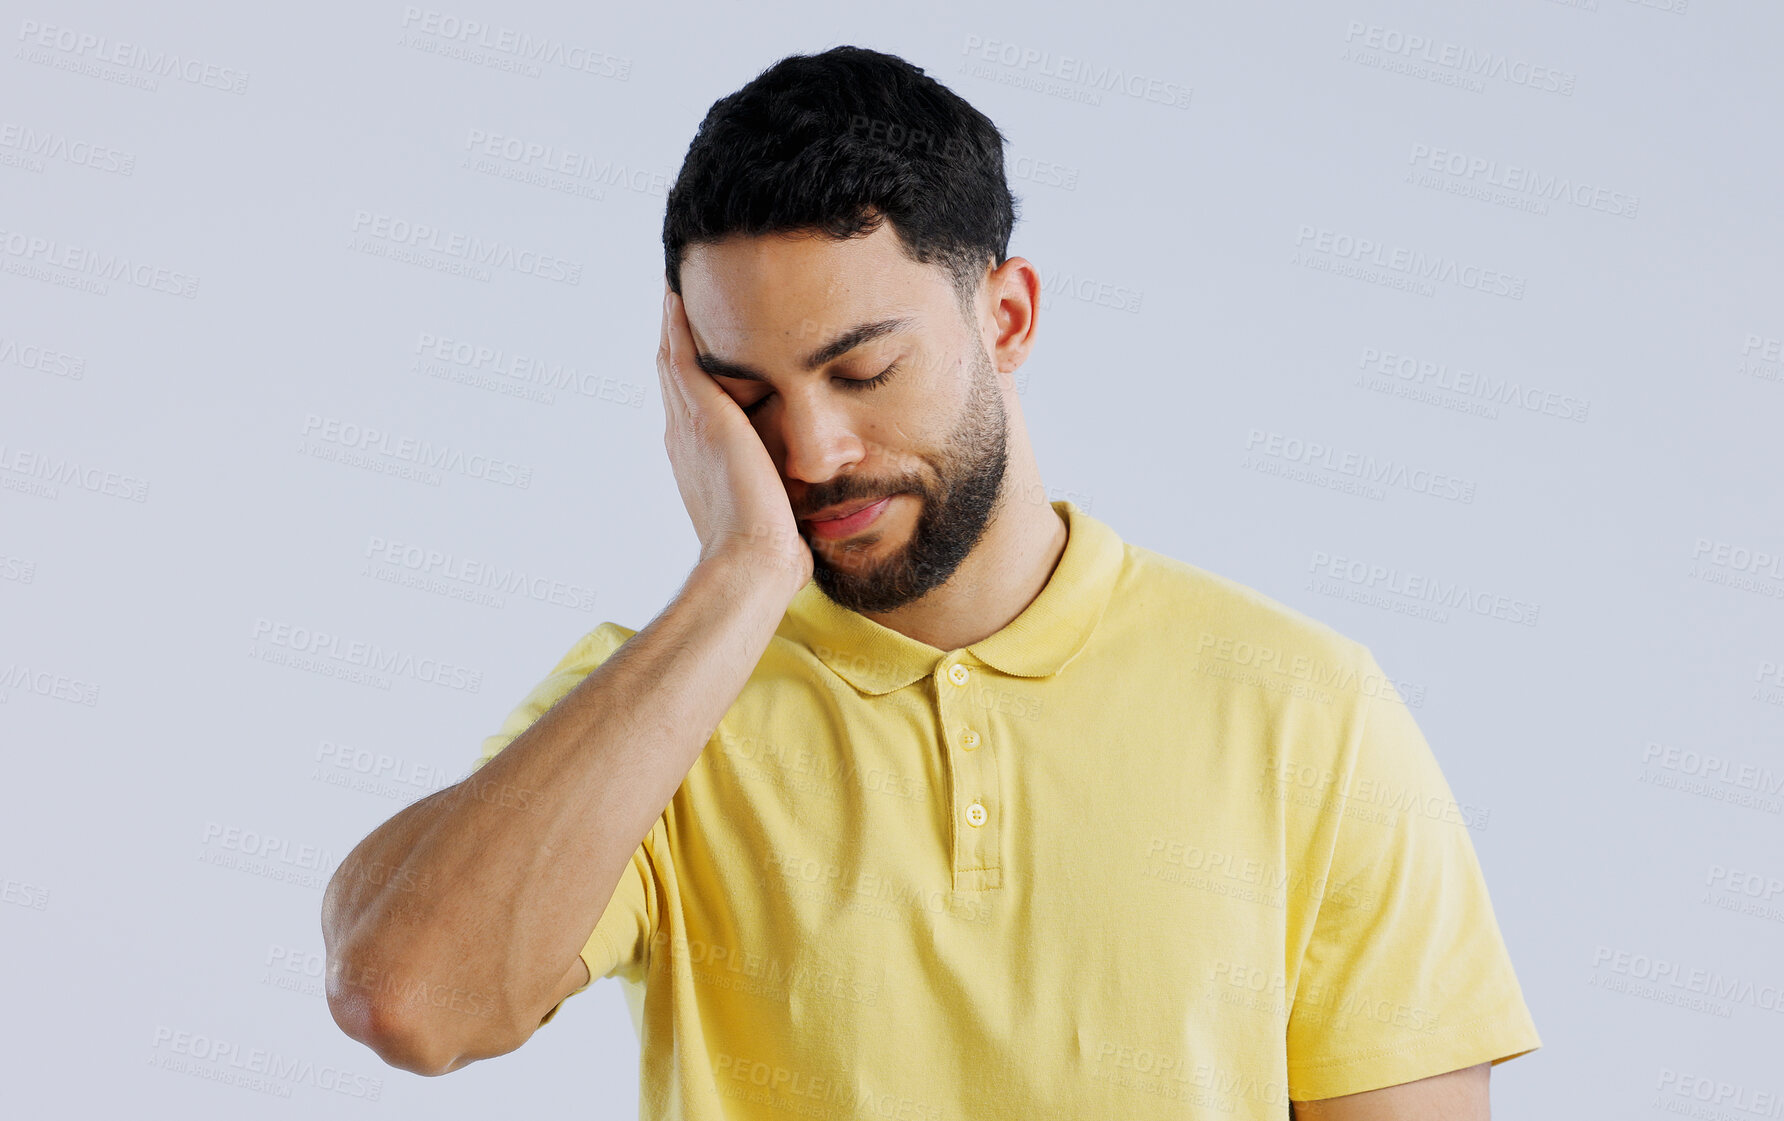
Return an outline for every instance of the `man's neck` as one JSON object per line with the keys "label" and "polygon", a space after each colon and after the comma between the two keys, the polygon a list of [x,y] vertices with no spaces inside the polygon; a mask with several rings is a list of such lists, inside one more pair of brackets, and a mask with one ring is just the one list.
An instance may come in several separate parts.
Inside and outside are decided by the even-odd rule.
{"label": "man's neck", "polygon": [[1050,502],[1016,495],[1045,495],[1044,487],[1017,486],[1008,491],[977,545],[947,581],[916,602],[889,612],[865,613],[868,618],[939,650],[961,649],[997,633],[1022,613],[1048,583],[1064,550],[1068,534],[1066,523]]}

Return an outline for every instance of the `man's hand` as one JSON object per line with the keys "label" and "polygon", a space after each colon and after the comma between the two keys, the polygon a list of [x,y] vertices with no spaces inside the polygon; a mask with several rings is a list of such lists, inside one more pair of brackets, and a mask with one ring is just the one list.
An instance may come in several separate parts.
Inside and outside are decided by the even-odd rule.
{"label": "man's hand", "polygon": [[1490,1062],[1406,1083],[1334,1098],[1292,1102],[1292,1121],[1490,1121],[1489,1098]]}
{"label": "man's hand", "polygon": [[700,561],[719,555],[738,555],[784,569],[799,587],[811,578],[814,562],[810,548],[801,536],[777,468],[742,408],[695,361],[695,346],[681,299],[665,285],[664,317],[657,362],[666,414],[665,442],[679,489],[701,543]]}

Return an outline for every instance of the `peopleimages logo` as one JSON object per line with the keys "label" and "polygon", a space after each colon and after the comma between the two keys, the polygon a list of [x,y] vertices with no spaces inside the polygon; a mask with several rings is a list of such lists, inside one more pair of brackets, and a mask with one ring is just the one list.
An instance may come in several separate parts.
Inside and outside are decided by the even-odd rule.
{"label": "peopleimages logo", "polygon": [[1346,451],[1316,440],[1308,440],[1277,432],[1249,429],[1246,441],[1246,453],[1352,478],[1363,484],[1379,484],[1468,504],[1474,501],[1476,489],[1474,481],[1387,458],[1379,459],[1372,455]]}
{"label": "peopleimages logo", "polygon": [[[1346,27],[1345,41],[1353,51],[1358,48],[1444,68],[1472,79],[1491,78],[1537,90],[1572,96],[1577,77],[1573,73],[1537,65],[1499,53],[1479,50],[1449,41],[1434,41],[1421,34],[1350,20]],[[1368,55],[1353,60],[1362,62]]]}
{"label": "peopleimages logo", "polygon": [[1058,93],[1079,100],[1094,98],[1092,103],[1100,104],[1101,93],[1113,93],[1186,110],[1190,105],[1192,89],[1174,82],[1108,65],[1100,65],[1080,58],[968,33],[961,50],[970,63],[992,63],[1002,67],[1021,80],[1010,84],[1031,85],[1042,92]]}
{"label": "peopleimages logo", "polygon": [[[1525,294],[1527,277],[1460,262],[1455,258],[1400,246],[1387,245],[1369,238],[1302,223],[1298,229],[1295,244],[1303,258],[1308,254],[1322,255],[1311,259],[1291,258],[1291,263],[1310,264],[1316,261],[1355,263],[1358,267],[1383,269],[1400,275],[1409,281],[1430,285],[1440,283],[1521,301]],[[1428,288],[1422,294],[1432,294]]]}
{"label": "peopleimages logo", "polygon": [[382,794],[393,793],[398,796],[413,797],[433,792],[456,783],[460,776],[454,771],[436,764],[413,761],[323,738],[318,744],[311,780]]}
{"label": "peopleimages logo", "polygon": [[665,198],[674,178],[659,170],[635,167],[613,159],[511,135],[495,134],[473,126],[468,131],[462,167],[512,181],[599,201],[605,199],[605,188],[621,188],[635,193]]}
{"label": "peopleimages logo", "polygon": [[0,441],[0,485],[16,490],[32,489],[46,497],[55,498],[60,494],[52,488],[63,486],[75,486],[95,493],[137,502],[145,502],[149,485],[148,480],[65,457],[55,456]]}
{"label": "peopleimages logo", "polygon": [[[1372,347],[1364,347],[1357,365],[1364,373],[1391,377],[1401,382],[1445,392],[1493,406],[1504,406],[1578,422],[1586,421],[1590,408],[1590,400],[1518,381],[1510,377],[1476,372],[1442,362]],[[1489,415],[1497,417],[1496,409]]]}
{"label": "peopleimages logo", "polygon": [[52,348],[21,341],[5,335],[0,335],[0,365],[13,365],[73,381],[84,380],[87,359],[82,356],[68,354]]}
{"label": "peopleimages logo", "polygon": [[1439,173],[1486,187],[1499,188],[1543,202],[1564,202],[1576,207],[1628,218],[1636,217],[1640,199],[1590,182],[1577,182],[1569,176],[1550,174],[1516,164],[1502,164],[1497,160],[1415,142],[1408,160],[1415,170]]}
{"label": "peopleimages logo", "polygon": [[153,78],[170,77],[195,85],[237,94],[245,93],[250,76],[246,71],[219,66],[163,50],[154,50],[108,37],[22,19],[17,37],[22,45],[17,57],[58,68],[92,73],[95,65],[114,66],[126,71],[135,71],[133,84],[152,90],[159,88]]}
{"label": "peopleimages logo", "polygon": [[1475,588],[1463,581],[1447,580],[1425,573],[1314,550],[1308,569],[1310,573],[1371,591],[1378,591],[1414,601],[1528,626],[1538,625],[1542,605],[1483,589]]}
{"label": "peopleimages logo", "polygon": [[[482,62],[479,52],[488,52],[515,64],[525,64],[528,76],[537,76],[541,64],[623,81],[629,79],[631,60],[586,45],[567,42],[557,37],[536,35],[501,25],[493,25],[434,9],[410,5],[404,7],[401,25],[410,35],[424,35],[437,44],[452,44],[468,50],[466,61]],[[399,45],[420,46],[421,42],[399,41]]]}
{"label": "peopleimages logo", "polygon": [[[557,391],[568,390],[586,397],[639,408],[645,401],[645,386],[581,370],[565,363],[489,345],[477,344],[458,338],[419,331],[413,352],[430,364],[419,371],[438,377],[444,369],[452,380],[467,382],[481,388],[496,388],[515,396],[525,396],[551,403]],[[486,372],[491,378],[477,377]]]}
{"label": "peopleimages logo", "polygon": [[1735,571],[1784,580],[1784,549],[1775,552],[1706,538],[1697,538],[1692,553],[1693,559]]}
{"label": "peopleimages logo", "polygon": [[[435,590],[430,581],[443,581],[469,588],[492,590],[507,595],[523,596],[538,602],[585,611],[593,611],[595,591],[577,584],[549,578],[512,565],[503,565],[464,555],[372,535],[363,553],[372,565],[398,569],[417,578],[416,586]],[[385,576],[378,568],[368,568],[366,575]]]}
{"label": "peopleimages logo", "polygon": [[429,252],[459,259],[468,266],[501,269],[576,286],[583,274],[583,265],[579,262],[520,248],[503,241],[486,241],[474,236],[363,209],[355,210],[352,233],[412,251]]}
{"label": "peopleimages logo", "polygon": [[534,467],[462,450],[454,446],[391,433],[380,428],[307,413],[302,429],[304,436],[356,452],[375,453],[413,464],[421,468],[449,472],[500,484],[529,488]]}
{"label": "peopleimages logo", "polygon": [[15,690],[89,707],[96,707],[99,689],[98,684],[35,668],[18,662],[0,665],[0,703],[5,700],[9,691]]}
{"label": "peopleimages logo", "polygon": [[1068,271],[1061,270],[1047,273],[1043,277],[1040,289],[1044,308],[1050,304],[1052,296],[1061,295],[1088,303],[1136,314],[1140,312],[1143,299],[1143,292],[1110,282],[1088,277],[1079,277]]}
{"label": "peopleimages logo", "polygon": [[270,1048],[242,1045],[227,1039],[159,1024],[154,1031],[150,1065],[159,1069],[227,1083],[280,1097],[290,1097],[292,1086],[303,1085],[369,1101],[379,1101],[384,1083],[381,1078],[356,1074],[332,1065],[281,1053]]}
{"label": "peopleimages logo", "polygon": [[[1758,1118],[1776,1118],[1784,1115],[1784,1095],[1775,1089],[1767,1089],[1690,1072],[1681,1072],[1669,1067],[1660,1067],[1657,1088],[1671,1097],[1657,1097],[1655,1105],[1666,1112],[1689,1116],[1720,1118],[1747,1116]],[[1687,1103],[1701,1103],[1695,1107]]]}
{"label": "peopleimages logo", "polygon": [[268,656],[257,648],[253,654],[270,662],[289,661],[300,668],[312,668],[315,663],[333,663],[339,667],[354,669],[373,678],[406,677],[419,682],[470,692],[480,692],[483,672],[399,649],[388,649],[376,643],[259,617],[253,625],[253,637],[257,643],[265,642],[285,652],[281,657]]}
{"label": "peopleimages logo", "polygon": [[199,277],[134,259],[125,254],[111,253],[47,237],[31,235],[16,230],[0,229],[0,258],[6,258],[6,270],[56,283],[60,282],[55,275],[40,270],[61,270],[88,283],[87,289],[102,295],[108,292],[107,282],[121,281],[139,288],[188,299],[196,297],[200,283]]}
{"label": "peopleimages logo", "polygon": [[21,164],[34,171],[43,171],[44,159],[128,176],[133,173],[136,160],[135,155],[82,139],[72,139],[53,131],[42,131],[20,124],[6,122],[0,124],[0,162]]}
{"label": "peopleimages logo", "polygon": [[[1651,992],[1599,983],[1599,987],[1612,988],[1617,991],[1631,991],[1632,995],[1668,997],[1668,992],[1697,994],[1709,1001],[1727,1002],[1722,1008],[1702,1009],[1725,1017],[1731,1011],[1726,1005],[1744,1005],[1769,1013],[1784,1013],[1784,984],[1767,978],[1759,981],[1673,960],[1600,944],[1594,950],[1593,969],[1647,983],[1657,992]],[[1690,1003],[1666,999],[1664,1003]]]}
{"label": "peopleimages logo", "polygon": [[1784,362],[1784,338],[1768,337],[1749,332],[1745,336],[1741,352],[1744,357],[1752,357],[1755,351],[1759,351],[1759,360],[1771,363]]}

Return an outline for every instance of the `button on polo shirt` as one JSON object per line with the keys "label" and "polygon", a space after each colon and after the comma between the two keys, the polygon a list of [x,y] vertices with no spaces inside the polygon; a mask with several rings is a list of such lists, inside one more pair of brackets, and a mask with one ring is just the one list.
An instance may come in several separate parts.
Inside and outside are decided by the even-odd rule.
{"label": "button on polo shirt", "polygon": [[[620,978],[641,1045],[640,1098],[644,1118],[886,1117],[911,1119],[1284,1118],[1289,1102],[1349,1094],[1526,1053],[1541,1046],[1500,933],[1463,814],[1412,716],[1366,647],[1238,583],[1121,540],[1111,527],[1064,500],[1052,503],[1068,529],[1066,549],[1039,595],[1001,631],[959,650],[938,650],[831,602],[813,582],[798,592],[750,678],[632,859],[581,952],[592,978]],[[582,637],[482,746],[485,764],[635,632],[608,621]]]}

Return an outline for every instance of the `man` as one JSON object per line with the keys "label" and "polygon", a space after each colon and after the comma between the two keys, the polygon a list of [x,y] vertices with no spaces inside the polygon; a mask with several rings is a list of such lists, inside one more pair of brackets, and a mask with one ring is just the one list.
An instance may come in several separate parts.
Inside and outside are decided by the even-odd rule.
{"label": "man", "polygon": [[330,1006],[342,1028],[400,1068],[435,1075],[516,1048],[596,977],[621,977],[640,1039],[645,1117],[1156,1118],[1486,1119],[1488,1067],[1541,1046],[1497,927],[1465,824],[1420,730],[1367,648],[1239,584],[1132,544],[1068,500],[1046,500],[1013,381],[1034,344],[1040,280],[1030,262],[1005,254],[1014,218],[996,126],[913,66],[877,52],[842,47],[779,62],[708,112],[667,202],[661,376],[667,455],[702,547],[676,597],[641,631],[606,622],[580,639],[485,744],[474,775],[396,814],[344,860],[324,899]]}

